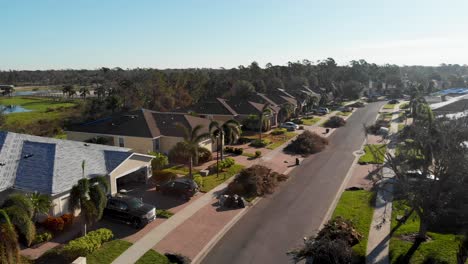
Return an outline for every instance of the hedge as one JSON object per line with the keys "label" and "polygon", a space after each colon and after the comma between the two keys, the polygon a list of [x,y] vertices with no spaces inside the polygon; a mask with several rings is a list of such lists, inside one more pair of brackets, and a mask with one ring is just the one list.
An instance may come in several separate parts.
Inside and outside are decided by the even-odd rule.
{"label": "hedge", "polygon": [[113,238],[113,234],[111,230],[105,228],[101,228],[94,231],[89,232],[88,234],[84,236],[71,241],[63,247],[62,251],[64,255],[71,259],[74,259],[80,256],[85,256],[100,248],[103,243],[109,241]]}

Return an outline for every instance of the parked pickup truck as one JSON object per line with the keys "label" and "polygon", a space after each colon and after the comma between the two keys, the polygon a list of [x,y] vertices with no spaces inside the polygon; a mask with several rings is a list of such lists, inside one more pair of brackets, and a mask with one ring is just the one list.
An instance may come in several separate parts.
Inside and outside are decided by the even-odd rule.
{"label": "parked pickup truck", "polygon": [[109,197],[107,204],[104,210],[104,217],[109,218],[129,224],[136,228],[140,228],[146,225],[156,219],[156,207],[149,204],[143,203],[141,199],[121,194],[117,194],[117,195],[113,197]]}

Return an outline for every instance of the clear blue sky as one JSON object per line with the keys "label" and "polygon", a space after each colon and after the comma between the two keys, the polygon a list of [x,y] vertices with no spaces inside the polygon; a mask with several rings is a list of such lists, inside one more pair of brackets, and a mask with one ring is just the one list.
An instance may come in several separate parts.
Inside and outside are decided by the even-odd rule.
{"label": "clear blue sky", "polygon": [[49,69],[115,67],[130,68],[141,67],[164,68],[209,67],[235,67],[257,61],[262,66],[269,62],[276,64],[285,64],[289,61],[307,59],[314,61],[332,56],[342,65],[353,59],[363,59],[380,64],[389,63],[412,65],[437,65],[444,62],[449,63],[468,64],[468,1],[464,0],[326,0],[165,0],[0,0],[1,19],[0,26],[0,69]]}

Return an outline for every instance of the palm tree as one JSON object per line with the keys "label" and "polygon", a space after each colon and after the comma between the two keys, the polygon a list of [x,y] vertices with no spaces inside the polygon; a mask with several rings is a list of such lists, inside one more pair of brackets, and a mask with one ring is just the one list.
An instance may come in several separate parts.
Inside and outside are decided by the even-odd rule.
{"label": "palm tree", "polygon": [[294,111],[294,106],[288,103],[283,105],[282,105],[278,114],[279,116],[280,122],[284,122],[288,119],[290,118]]}
{"label": "palm tree", "polygon": [[69,98],[76,94],[76,92],[73,86],[74,85],[64,85],[62,89],[63,94],[68,96]]}
{"label": "palm tree", "polygon": [[185,152],[189,155],[189,177],[193,179],[193,166],[194,160],[198,163],[198,156],[199,144],[204,140],[210,137],[210,133],[199,133],[203,127],[202,125],[198,125],[192,128],[187,128],[184,124],[178,123],[175,125],[182,129],[184,134],[183,138],[184,148]]}
{"label": "palm tree", "polygon": [[33,207],[33,215],[32,219],[36,219],[38,213],[42,213],[47,214],[49,211],[52,205],[52,201],[48,195],[41,194],[37,192],[35,192],[27,195],[31,202]]}
{"label": "palm tree", "polygon": [[7,214],[11,222],[16,228],[27,246],[31,245],[36,235],[36,229],[33,220],[34,208],[32,203],[30,199],[24,195],[19,193],[16,193],[9,196],[5,201],[3,205],[3,209]]}
{"label": "palm tree", "polygon": [[[211,121],[209,128],[211,138],[216,140],[217,144],[217,148],[220,149],[221,159],[222,160],[224,159],[224,155],[223,151],[224,147],[224,142],[227,142],[229,144],[233,142],[233,139],[239,137],[241,132],[240,125],[236,120],[232,119],[227,121],[221,126],[218,121]],[[219,143],[218,141],[219,138]]]}
{"label": "palm tree", "polygon": [[265,121],[267,116],[271,115],[270,103],[266,103],[262,108],[261,112],[259,115],[259,136],[260,142],[262,139],[262,132]]}
{"label": "palm tree", "polygon": [[75,210],[80,209],[84,220],[83,233],[86,234],[86,226],[91,225],[101,219],[104,208],[107,201],[106,194],[109,190],[109,185],[105,177],[106,176],[98,176],[91,179],[85,178],[85,163],[83,160],[82,166],[83,174],[83,178],[79,180],[77,184],[72,187],[70,194],[69,207],[70,211],[74,212]]}
{"label": "palm tree", "polygon": [[106,88],[102,85],[98,85],[94,92],[97,95],[98,99],[101,99],[105,97],[106,93]]}
{"label": "palm tree", "polygon": [[88,88],[86,87],[81,87],[79,91],[80,92],[80,96],[84,99],[86,99],[86,96],[91,94],[90,93],[90,92]]}
{"label": "palm tree", "polygon": [[4,263],[8,264],[19,263],[20,261],[18,240],[17,235],[8,215],[4,210],[0,210],[0,263]]}

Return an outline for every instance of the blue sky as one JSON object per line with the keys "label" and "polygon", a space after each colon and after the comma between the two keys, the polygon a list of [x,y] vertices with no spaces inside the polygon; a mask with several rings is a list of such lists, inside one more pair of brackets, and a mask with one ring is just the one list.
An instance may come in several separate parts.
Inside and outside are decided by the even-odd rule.
{"label": "blue sky", "polygon": [[441,63],[468,64],[468,0],[447,0],[443,1],[427,0],[308,0],[166,0],[81,0],[77,1],[57,0],[0,0],[1,19],[0,26],[0,69],[49,69],[115,67],[130,68],[141,67],[164,68],[209,67],[235,67],[257,61],[261,65],[268,63],[285,64],[289,61],[308,59],[312,61],[333,57],[342,65],[353,59],[363,59],[380,64],[391,63],[402,65],[437,65]]}

